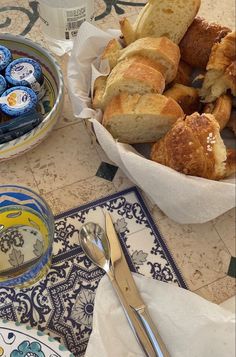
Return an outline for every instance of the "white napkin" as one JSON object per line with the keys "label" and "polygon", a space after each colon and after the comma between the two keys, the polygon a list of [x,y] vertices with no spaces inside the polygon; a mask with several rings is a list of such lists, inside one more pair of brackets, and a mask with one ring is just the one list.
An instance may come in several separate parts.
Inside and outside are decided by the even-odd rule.
{"label": "white napkin", "polygon": [[[170,353],[171,357],[233,357],[235,353],[235,317],[233,313],[221,307],[206,300],[191,292],[173,285],[158,281],[138,275],[134,275],[135,280],[143,299],[147,305],[151,316]],[[106,275],[100,282],[96,295],[93,322],[93,329],[86,352],[85,357],[143,357],[144,355],[131,330],[125,316],[122,308]]]}

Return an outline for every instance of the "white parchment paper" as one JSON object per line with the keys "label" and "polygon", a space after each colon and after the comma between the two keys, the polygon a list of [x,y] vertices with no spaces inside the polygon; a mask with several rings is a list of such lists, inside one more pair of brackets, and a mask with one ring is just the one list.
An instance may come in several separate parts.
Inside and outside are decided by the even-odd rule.
{"label": "white parchment paper", "polygon": [[139,153],[130,145],[120,143],[113,139],[110,134],[101,124],[102,112],[91,109],[91,88],[94,81],[99,75],[108,73],[107,63],[100,65],[99,57],[107,44],[113,38],[119,38],[120,31],[114,31],[105,32],[86,22],[81,26],[74,44],[68,65],[68,78],[69,94],[71,99],[74,115],[79,118],[89,118],[93,125],[96,136],[101,146],[111,160],[124,171],[125,174],[138,186],[146,192],[161,209],[168,216],[179,223],[202,223],[211,220],[229,210],[235,206],[235,176],[221,181],[216,181],[184,175],[174,170],[154,162]]}

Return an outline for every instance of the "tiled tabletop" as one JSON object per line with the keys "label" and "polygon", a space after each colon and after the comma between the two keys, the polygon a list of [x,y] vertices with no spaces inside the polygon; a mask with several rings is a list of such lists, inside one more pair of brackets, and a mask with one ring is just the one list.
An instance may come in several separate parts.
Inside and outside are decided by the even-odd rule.
{"label": "tiled tabletop", "polygon": [[[0,163],[0,184],[13,183],[30,187],[44,197],[50,204],[54,213],[58,214],[64,211],[107,195],[120,191],[133,185],[118,168],[111,163],[97,143],[92,140],[84,122],[74,118],[66,89],[66,94],[64,110],[58,123],[49,137],[42,143],[34,149],[16,159]],[[148,197],[143,193],[146,203],[187,283],[189,289],[214,302],[220,303],[235,294],[235,280],[232,276],[235,272],[236,267],[235,248],[235,209],[231,210],[213,221],[199,225],[180,225],[174,222],[162,213],[158,207],[152,204]],[[47,47],[41,32],[37,9],[37,2],[24,0],[0,0],[0,31],[23,35]],[[128,1],[95,0],[96,6],[96,25],[102,29],[113,28],[118,28],[119,19],[125,14],[133,21],[145,2],[140,0]],[[214,21],[233,28],[235,20],[235,5],[234,0],[202,0],[200,14],[210,21]],[[58,59],[66,78],[66,71],[68,56],[63,57]]]}

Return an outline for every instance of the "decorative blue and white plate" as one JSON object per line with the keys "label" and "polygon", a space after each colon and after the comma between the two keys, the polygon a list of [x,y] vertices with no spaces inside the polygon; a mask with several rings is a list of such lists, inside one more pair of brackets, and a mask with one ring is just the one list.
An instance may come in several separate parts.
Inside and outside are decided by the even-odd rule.
{"label": "decorative blue and white plate", "polygon": [[18,323],[11,322],[3,319],[0,323],[0,357],[73,357],[73,355],[61,344],[51,337],[46,335],[40,331],[33,329],[29,326],[25,326]]}

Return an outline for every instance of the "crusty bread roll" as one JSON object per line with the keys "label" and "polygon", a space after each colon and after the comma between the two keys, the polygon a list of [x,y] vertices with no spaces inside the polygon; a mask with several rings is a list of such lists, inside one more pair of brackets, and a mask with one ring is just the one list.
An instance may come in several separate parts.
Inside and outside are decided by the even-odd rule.
{"label": "crusty bread roll", "polygon": [[142,56],[151,60],[156,63],[156,68],[161,72],[165,79],[167,84],[173,81],[176,76],[179,62],[180,58],[180,54],[179,47],[174,43],[166,37],[155,38],[149,37],[141,38],[132,43],[124,49],[120,51],[120,55],[118,60],[121,61],[125,59],[135,55]]}
{"label": "crusty bread roll", "polygon": [[192,71],[193,71],[192,67],[185,62],[181,60],[180,60],[176,76],[173,82],[174,85],[176,83],[181,84],[187,86],[191,86],[192,78]]}
{"label": "crusty bread roll", "polygon": [[205,113],[209,113],[213,114],[215,118],[218,122],[220,126],[220,130],[224,129],[228,122],[231,114],[232,106],[232,100],[231,96],[227,95],[222,95],[213,103],[208,103],[204,106],[203,111]]}
{"label": "crusty bread roll", "polygon": [[196,17],[187,31],[184,36],[179,45],[180,46],[181,56],[182,60],[188,63],[190,66],[205,69],[207,65],[211,51],[213,45],[218,42],[230,32],[231,30],[218,24],[213,23],[209,23],[204,19],[200,17]]}
{"label": "crusty bread roll", "polygon": [[105,91],[102,99],[101,108],[104,109],[108,102],[115,96],[122,92],[145,94],[150,92],[155,93],[162,93],[164,89],[165,85],[165,80],[163,76],[159,71],[155,69],[155,65],[152,61],[147,58],[142,57],[138,56],[134,56],[118,63],[113,69],[107,79]]}
{"label": "crusty bread roll", "polygon": [[204,79],[203,86],[200,92],[201,96],[205,102],[212,102],[214,101],[228,90],[231,90],[232,95],[236,96],[236,32],[231,32],[218,43],[213,46],[207,66],[207,72]]}
{"label": "crusty bread roll", "polygon": [[109,41],[103,52],[101,56],[101,60],[107,59],[109,63],[110,69],[113,69],[117,63],[118,58],[120,54],[120,49],[121,51],[122,47],[118,40],[114,39],[113,39]]}
{"label": "crusty bread roll", "polygon": [[144,37],[160,37],[165,36],[177,44],[180,42],[188,28],[194,19],[200,7],[200,0],[188,0],[187,3],[182,0],[149,0],[148,2],[140,12],[133,26],[129,22],[127,19],[121,25],[121,29],[127,45],[137,39]]}
{"label": "crusty bread roll", "polygon": [[236,110],[232,110],[231,113],[230,118],[227,124],[227,127],[231,130],[232,130],[236,137]]}
{"label": "crusty bread roll", "polygon": [[99,76],[101,77],[97,77],[94,83],[93,94],[92,102],[92,106],[95,110],[96,109],[102,108],[102,103],[103,97],[105,90],[107,78],[107,76]]}
{"label": "crusty bread roll", "polygon": [[229,173],[226,169],[227,151],[219,131],[219,125],[212,114],[203,114],[193,113],[193,115],[178,119],[169,132],[152,147],[151,159],[187,175],[197,176],[209,179],[218,180],[226,177]]}
{"label": "crusty bread roll", "polygon": [[184,115],[183,111],[175,101],[162,95],[156,94],[143,94],[145,95],[122,93],[121,94],[113,98],[108,104],[105,110],[102,123],[106,129],[110,132],[113,137],[121,142],[130,144],[139,143],[155,142],[159,138],[163,136],[170,128],[173,123],[180,117]]}
{"label": "crusty bread roll", "polygon": [[194,112],[199,110],[200,102],[198,92],[195,88],[190,87],[179,84],[176,84],[163,93],[166,97],[174,99],[180,106],[183,110],[185,114],[189,115],[193,113]]}

